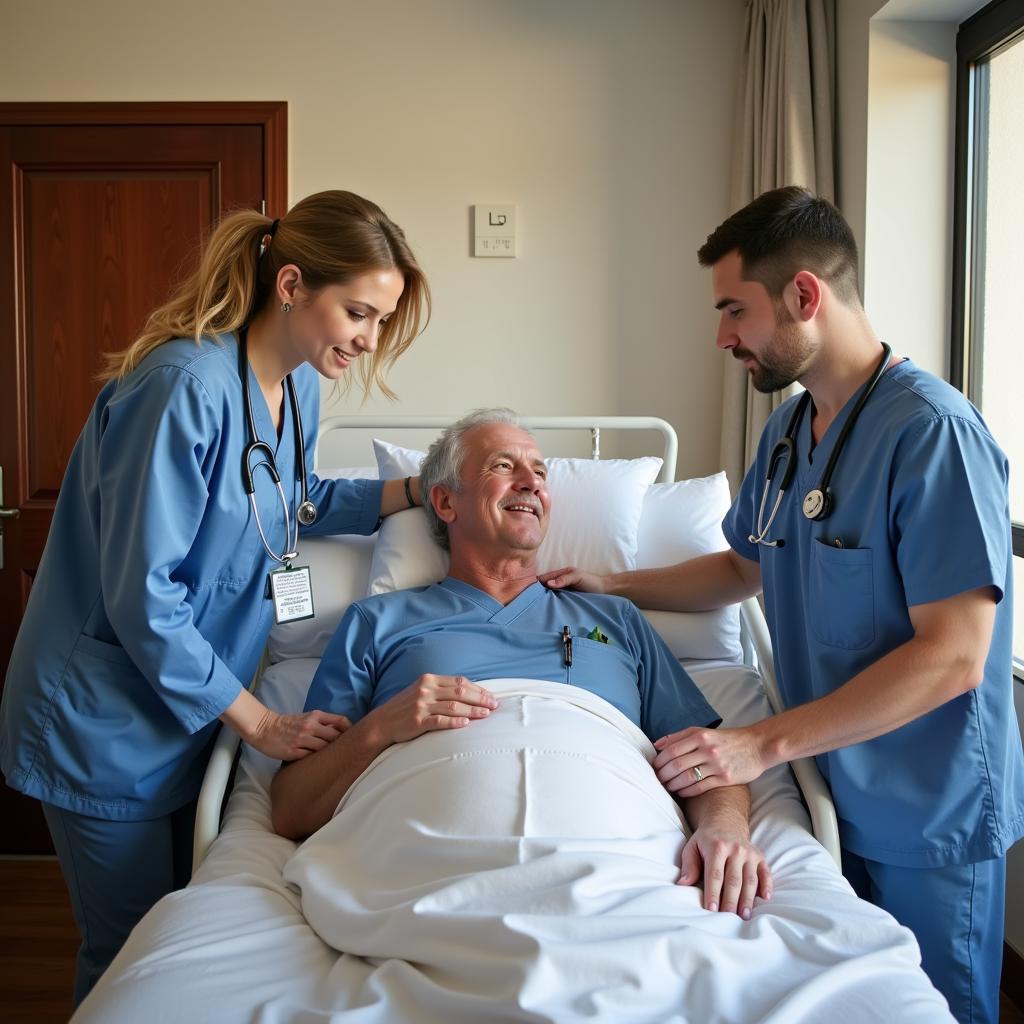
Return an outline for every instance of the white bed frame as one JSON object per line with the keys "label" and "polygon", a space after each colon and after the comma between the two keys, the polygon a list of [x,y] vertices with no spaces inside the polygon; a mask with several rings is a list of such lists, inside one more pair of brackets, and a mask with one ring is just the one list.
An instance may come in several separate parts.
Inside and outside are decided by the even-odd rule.
{"label": "white bed frame", "polygon": [[[193,872],[198,868],[219,831],[221,814],[240,741],[233,729],[222,728],[212,751],[199,796],[195,825],[193,852]],[[677,434],[669,422],[653,417],[523,417],[520,421],[524,427],[534,430],[588,430],[591,436],[591,457],[599,460],[601,429],[652,430],[661,434],[663,464],[658,482],[674,482],[678,448]],[[813,759],[804,758],[791,762],[791,767],[808,809],[814,835],[841,869],[839,837],[836,814],[828,789]],[[761,607],[755,597],[742,602],[740,613],[744,661],[759,671],[770,707],[777,713],[784,707],[775,677],[770,635]],[[453,421],[448,417],[338,416],[321,421],[319,439],[334,430],[383,430],[442,429]],[[253,683],[262,675],[265,665],[262,660]]]}

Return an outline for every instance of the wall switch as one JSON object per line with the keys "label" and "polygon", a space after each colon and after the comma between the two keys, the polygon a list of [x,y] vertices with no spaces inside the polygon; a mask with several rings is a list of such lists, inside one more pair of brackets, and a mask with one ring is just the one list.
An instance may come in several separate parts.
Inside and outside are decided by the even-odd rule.
{"label": "wall switch", "polygon": [[505,204],[478,204],[473,207],[474,243],[473,255],[477,257],[516,257],[516,206]]}

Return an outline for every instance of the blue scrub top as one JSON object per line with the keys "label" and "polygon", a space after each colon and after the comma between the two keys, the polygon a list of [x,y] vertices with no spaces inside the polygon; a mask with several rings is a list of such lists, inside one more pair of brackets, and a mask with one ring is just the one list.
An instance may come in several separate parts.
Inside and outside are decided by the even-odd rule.
{"label": "blue scrub top", "polygon": [[[951,386],[905,361],[886,371],[845,441],[833,478],[834,511],[820,523],[805,519],[800,508],[804,494],[819,484],[824,465],[858,395],[852,397],[812,452],[810,409],[805,414],[795,437],[797,470],[767,539],[786,541],[776,548],[751,544],[771,451],[786,430],[796,397],[772,414],[760,441],[757,456],[722,527],[730,544],[740,555],[760,563],[778,683],[788,706],[824,697],[914,635],[907,607],[941,600],[979,587],[992,586],[999,602],[982,685],[889,734],[819,756],[816,760],[832,789],[844,848],[871,860],[909,867],[969,863],[1000,855],[1024,832],[1024,763],[1012,696],[1012,547],[1007,493],[1008,463],[976,409]],[[765,510],[771,509],[782,470],[780,465]]]}
{"label": "blue scrub top", "polygon": [[[611,596],[549,590],[538,582],[531,585],[506,606],[467,583],[450,577],[431,586],[375,596],[351,605],[326,650],[307,697],[306,708],[321,708],[346,715],[353,723],[403,690],[424,674],[462,675],[475,682],[511,677],[541,679],[581,687],[605,699],[643,730],[650,740],[689,726],[715,726],[721,720],[640,612],[627,600]],[[572,636],[572,666],[565,665],[562,629],[569,625]],[[611,640],[606,644],[586,637],[596,627]]]}
{"label": "blue scrub top", "polygon": [[[126,379],[105,384],[71,455],[48,538],[9,665],[0,712],[0,762],[9,786],[59,807],[102,818],[136,820],[162,815],[190,801],[198,792],[216,720],[251,679],[273,621],[273,603],[265,597],[268,570],[276,566],[263,549],[242,480],[241,459],[248,438],[238,365],[237,338],[226,334],[223,343],[175,339],[156,348]],[[305,533],[372,533],[379,518],[381,481],[322,481],[310,474],[309,491],[320,517]],[[272,446],[292,513],[298,502],[292,410],[286,399],[279,441],[257,381],[249,370],[257,433]],[[293,373],[304,430],[307,466],[312,466],[319,418],[319,382],[316,372],[305,364]],[[260,518],[273,549],[284,550],[284,524],[280,501],[266,471],[255,473]]]}

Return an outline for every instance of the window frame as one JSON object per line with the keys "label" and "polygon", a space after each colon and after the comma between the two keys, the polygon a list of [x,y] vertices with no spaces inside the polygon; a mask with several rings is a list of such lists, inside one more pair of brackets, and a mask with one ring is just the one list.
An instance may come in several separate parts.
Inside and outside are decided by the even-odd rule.
{"label": "window frame", "polygon": [[[974,296],[983,285],[983,269],[975,263],[975,254],[984,251],[985,197],[978,195],[977,182],[983,180],[987,150],[987,126],[976,124],[976,112],[987,103],[988,78],[983,69],[988,60],[1010,45],[1020,43],[1024,30],[1024,0],[994,0],[959,25],[956,40],[956,96],[954,154],[954,198],[950,364],[950,382],[970,398],[974,397],[972,385],[983,354],[983,339],[976,329]],[[1024,558],[1024,523],[1012,521],[1013,557]],[[1024,683],[1024,666],[1014,659],[1014,675]]]}

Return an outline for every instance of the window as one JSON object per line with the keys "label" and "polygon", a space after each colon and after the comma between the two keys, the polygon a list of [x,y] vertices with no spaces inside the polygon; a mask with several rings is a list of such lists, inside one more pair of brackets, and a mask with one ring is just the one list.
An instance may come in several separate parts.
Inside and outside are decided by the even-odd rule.
{"label": "window", "polygon": [[1024,152],[1024,0],[995,0],[961,25],[957,37],[957,103],[951,380],[977,405],[1010,461],[1010,511],[1013,522],[1014,628],[1014,672],[1024,681],[1024,374],[1020,339],[1024,321],[1024,307],[1019,299],[1024,286],[1024,190],[1021,186]]}

